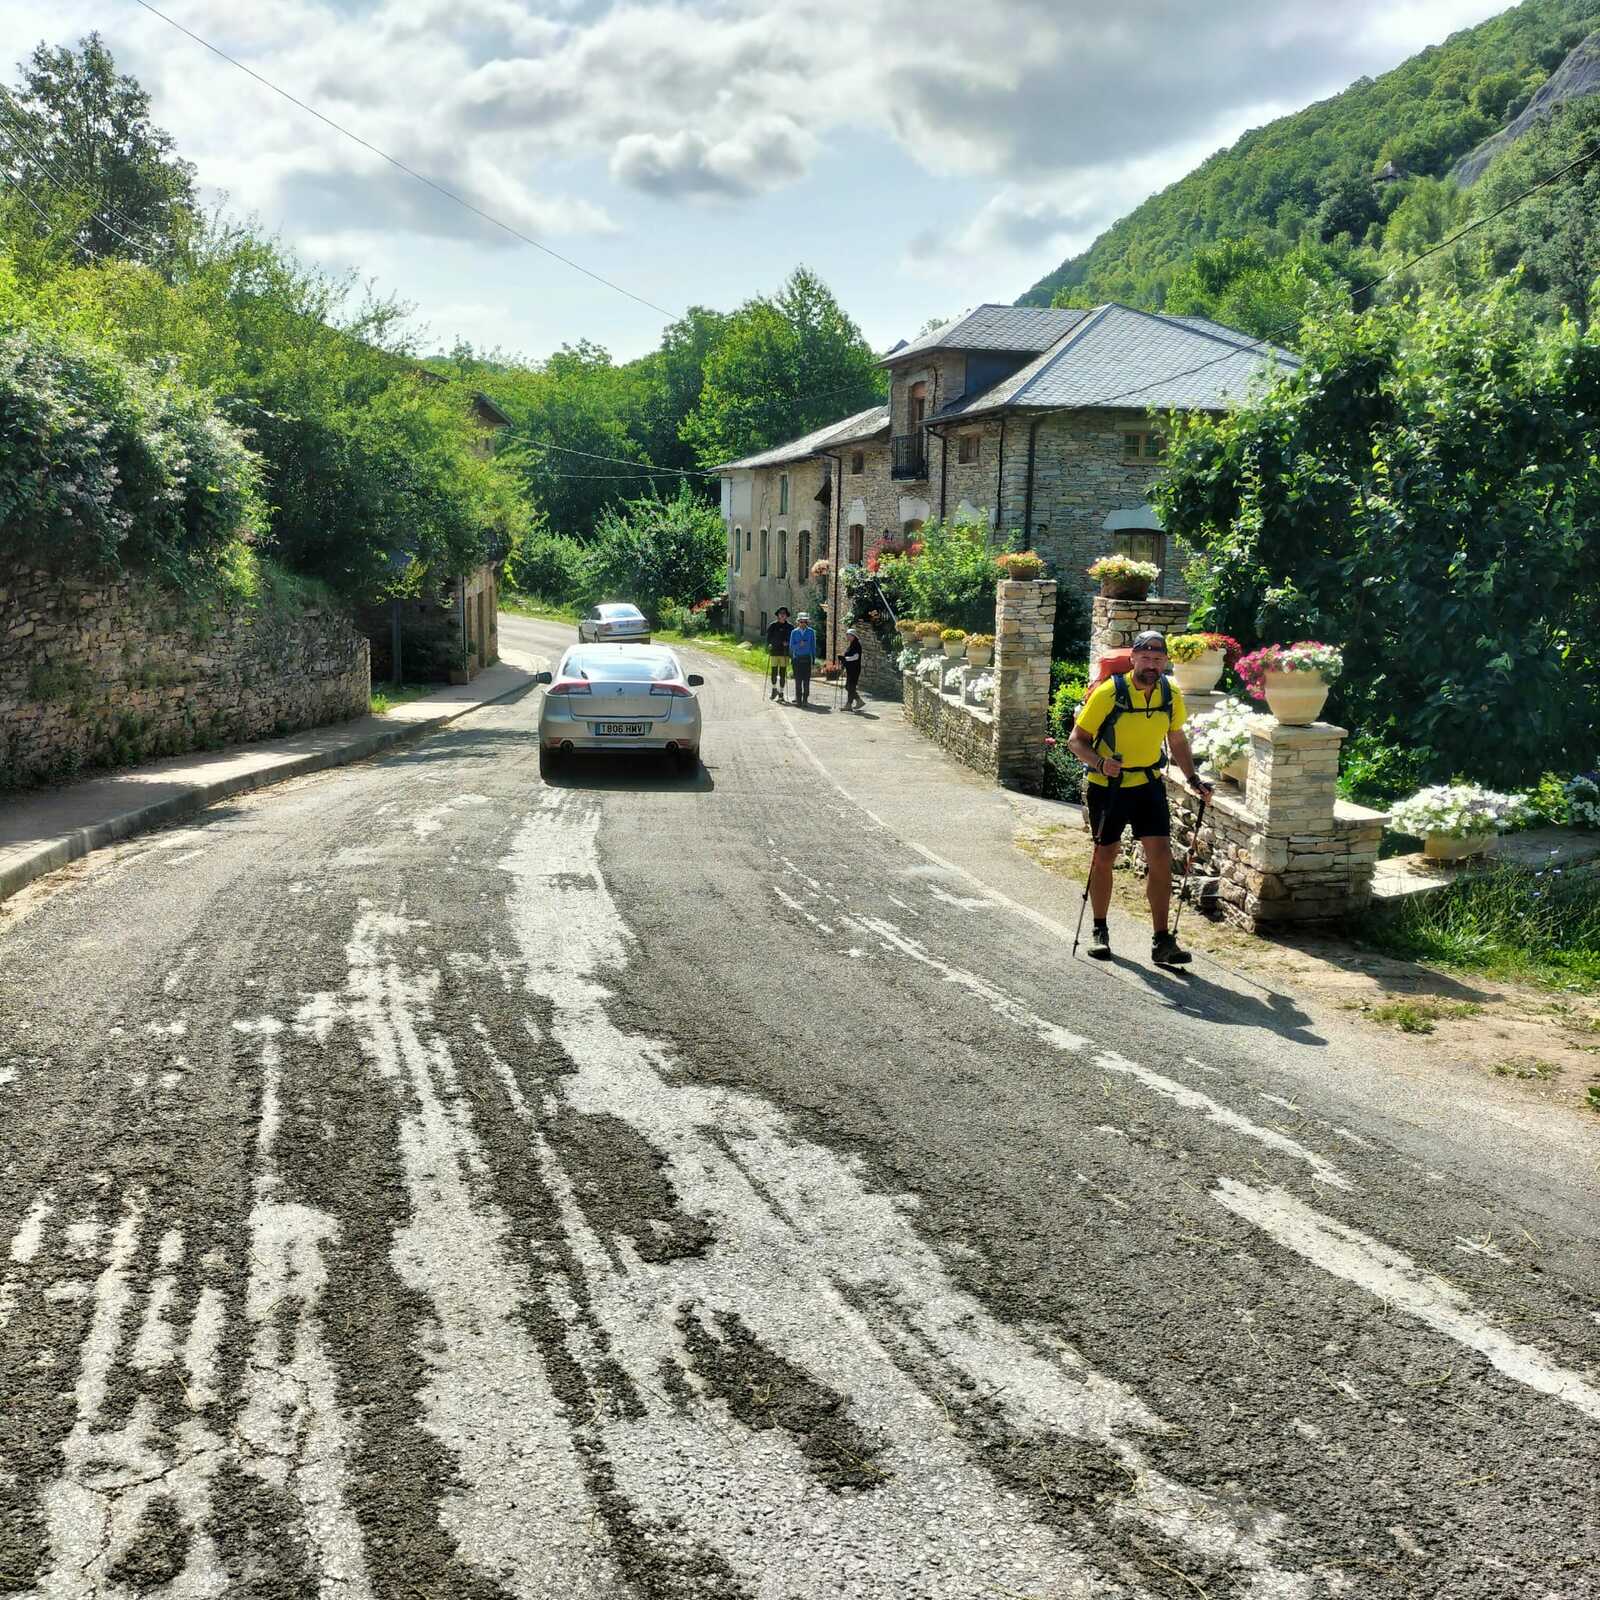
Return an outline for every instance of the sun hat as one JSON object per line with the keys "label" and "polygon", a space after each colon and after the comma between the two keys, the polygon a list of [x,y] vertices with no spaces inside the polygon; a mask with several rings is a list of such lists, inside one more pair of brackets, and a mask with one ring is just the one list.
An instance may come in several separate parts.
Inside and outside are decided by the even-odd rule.
{"label": "sun hat", "polygon": [[858,629],[853,625],[847,625],[845,630],[847,634],[854,636],[858,636]]}
{"label": "sun hat", "polygon": [[808,622],[810,619],[810,614],[806,611],[800,611],[797,615],[797,621]]}

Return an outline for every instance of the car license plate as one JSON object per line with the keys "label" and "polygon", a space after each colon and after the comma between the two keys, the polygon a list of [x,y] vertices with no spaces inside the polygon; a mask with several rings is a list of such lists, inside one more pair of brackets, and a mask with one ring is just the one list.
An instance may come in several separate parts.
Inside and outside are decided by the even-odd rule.
{"label": "car license plate", "polygon": [[648,723],[636,722],[600,722],[595,725],[597,735],[643,736],[650,731]]}

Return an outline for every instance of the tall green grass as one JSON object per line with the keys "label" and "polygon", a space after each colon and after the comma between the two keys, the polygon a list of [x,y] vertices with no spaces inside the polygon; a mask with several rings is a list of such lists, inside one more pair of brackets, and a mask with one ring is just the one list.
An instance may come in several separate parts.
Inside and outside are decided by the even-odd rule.
{"label": "tall green grass", "polygon": [[1533,869],[1506,865],[1493,871],[1467,873],[1444,891],[1411,897],[1368,914],[1358,932],[1365,941],[1401,958],[1585,993],[1600,988],[1600,870],[1590,867]]}

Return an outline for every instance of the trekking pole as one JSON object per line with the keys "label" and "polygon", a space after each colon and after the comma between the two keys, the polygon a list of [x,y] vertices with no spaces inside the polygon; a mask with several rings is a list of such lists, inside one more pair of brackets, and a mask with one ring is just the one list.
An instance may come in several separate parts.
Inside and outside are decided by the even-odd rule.
{"label": "trekking pole", "polygon": [[[1108,797],[1105,815],[1097,830],[1092,831],[1093,846],[1097,852],[1104,842],[1101,836],[1112,819],[1113,806],[1111,802],[1122,780],[1122,772],[1107,780]],[[1080,943],[1082,921],[1090,899],[1090,881],[1094,868],[1094,857],[1087,875],[1072,949],[1072,957],[1075,958]],[[1087,811],[1087,796],[1084,804]]]}
{"label": "trekking pole", "polygon": [[1200,832],[1211,795],[1210,789],[1200,789],[1200,804],[1189,848],[1186,854],[1184,877],[1178,897],[1172,928],[1172,936],[1175,940],[1184,902],[1192,880],[1194,859],[1198,848]]}

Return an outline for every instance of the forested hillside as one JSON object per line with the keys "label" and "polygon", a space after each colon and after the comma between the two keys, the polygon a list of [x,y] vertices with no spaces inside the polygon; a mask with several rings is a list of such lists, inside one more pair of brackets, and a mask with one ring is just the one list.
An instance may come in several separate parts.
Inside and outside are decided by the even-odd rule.
{"label": "forested hillside", "polygon": [[[1523,4],[1420,53],[1381,78],[1359,80],[1343,93],[1252,132],[1119,220],[1088,248],[1031,287],[1019,304],[1092,304],[1113,299],[1157,309],[1211,312],[1262,333],[1307,302],[1311,284],[1365,281],[1470,217],[1474,191],[1462,192],[1447,178],[1455,164],[1517,116],[1567,56],[1600,26],[1600,0],[1528,0]],[[1500,241],[1498,270],[1527,258]],[[1585,105],[1580,101],[1542,128],[1566,126]],[[1216,258],[1218,241],[1248,241],[1247,248]],[[1256,278],[1224,304],[1228,286],[1243,273]],[[1489,170],[1518,159],[1520,143]]]}

